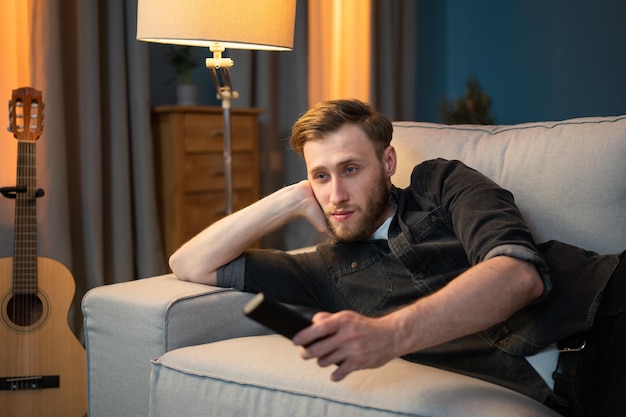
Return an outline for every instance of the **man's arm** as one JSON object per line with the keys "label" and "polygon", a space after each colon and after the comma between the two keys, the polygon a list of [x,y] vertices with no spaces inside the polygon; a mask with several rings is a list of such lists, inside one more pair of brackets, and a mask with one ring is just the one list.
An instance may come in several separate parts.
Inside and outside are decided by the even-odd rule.
{"label": "man's arm", "polygon": [[412,304],[380,318],[368,318],[354,312],[345,311],[334,314],[320,313],[314,317],[314,325],[300,332],[294,339],[295,344],[304,346],[319,338],[325,338],[304,349],[302,355],[305,359],[317,358],[320,366],[340,364],[331,377],[337,382],[354,370],[381,366],[393,358],[420,351],[460,337],[481,331],[505,320],[514,313],[539,297],[543,291],[543,284],[534,264],[506,256],[499,256],[479,263],[452,281],[443,289]]}
{"label": "man's arm", "polygon": [[258,239],[276,230],[297,217],[305,217],[320,233],[329,233],[323,213],[313,193],[307,180],[285,187],[251,205],[220,220],[207,228],[180,247],[169,259],[170,268],[179,279],[212,285],[216,284],[216,270],[238,257]]}

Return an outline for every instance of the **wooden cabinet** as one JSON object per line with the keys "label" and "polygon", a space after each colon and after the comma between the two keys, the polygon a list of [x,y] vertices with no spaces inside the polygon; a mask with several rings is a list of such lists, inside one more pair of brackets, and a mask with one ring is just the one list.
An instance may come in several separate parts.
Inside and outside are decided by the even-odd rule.
{"label": "wooden cabinet", "polygon": [[[224,165],[224,133],[222,109],[218,107],[180,106],[166,106],[153,108],[153,132],[155,143],[155,162],[158,196],[159,215],[166,257],[174,252],[178,247],[212,223],[224,216],[226,212]],[[235,192],[233,200],[235,211],[259,200],[259,136],[258,116],[262,110],[254,109],[231,109],[233,187]]]}

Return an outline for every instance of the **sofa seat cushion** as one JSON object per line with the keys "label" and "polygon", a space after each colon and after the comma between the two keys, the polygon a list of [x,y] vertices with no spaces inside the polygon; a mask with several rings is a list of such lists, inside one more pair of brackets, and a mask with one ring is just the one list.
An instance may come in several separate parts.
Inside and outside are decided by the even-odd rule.
{"label": "sofa seat cushion", "polygon": [[152,361],[150,407],[152,417],[180,416],[181,410],[185,410],[185,416],[245,416],[252,408],[255,416],[399,416],[511,416],[556,416],[557,414],[534,400],[512,391],[480,380],[397,359],[380,368],[355,372],[339,383],[330,381],[331,368],[321,368],[313,361],[303,361],[299,355],[299,349],[280,335],[267,335],[233,339],[173,350]]}

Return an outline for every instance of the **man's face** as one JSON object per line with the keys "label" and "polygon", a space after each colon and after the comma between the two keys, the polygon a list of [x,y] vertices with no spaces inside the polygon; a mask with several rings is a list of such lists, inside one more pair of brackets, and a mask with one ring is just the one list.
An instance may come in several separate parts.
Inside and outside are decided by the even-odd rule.
{"label": "man's face", "polygon": [[308,178],[316,198],[325,214],[329,227],[338,241],[367,240],[394,210],[389,202],[390,178],[395,170],[396,155],[393,148],[389,147],[385,150],[381,161],[376,154],[374,145],[357,125],[346,124],[338,130],[320,139],[306,141],[303,150],[304,158],[307,166]]}

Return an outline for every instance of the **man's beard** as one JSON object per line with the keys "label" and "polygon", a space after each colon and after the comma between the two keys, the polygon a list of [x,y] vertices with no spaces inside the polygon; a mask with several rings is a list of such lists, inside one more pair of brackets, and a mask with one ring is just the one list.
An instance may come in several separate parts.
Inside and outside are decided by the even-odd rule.
{"label": "man's beard", "polygon": [[[389,202],[389,190],[385,176],[381,173],[378,183],[374,186],[365,203],[365,206],[355,213],[360,213],[362,216],[353,224],[341,223],[337,225],[331,223],[329,219],[330,215],[326,214],[326,219],[329,229],[333,233],[336,242],[348,242],[363,241],[369,239],[380,225],[380,219],[388,208]],[[350,205],[341,208],[347,208],[352,209]]]}

